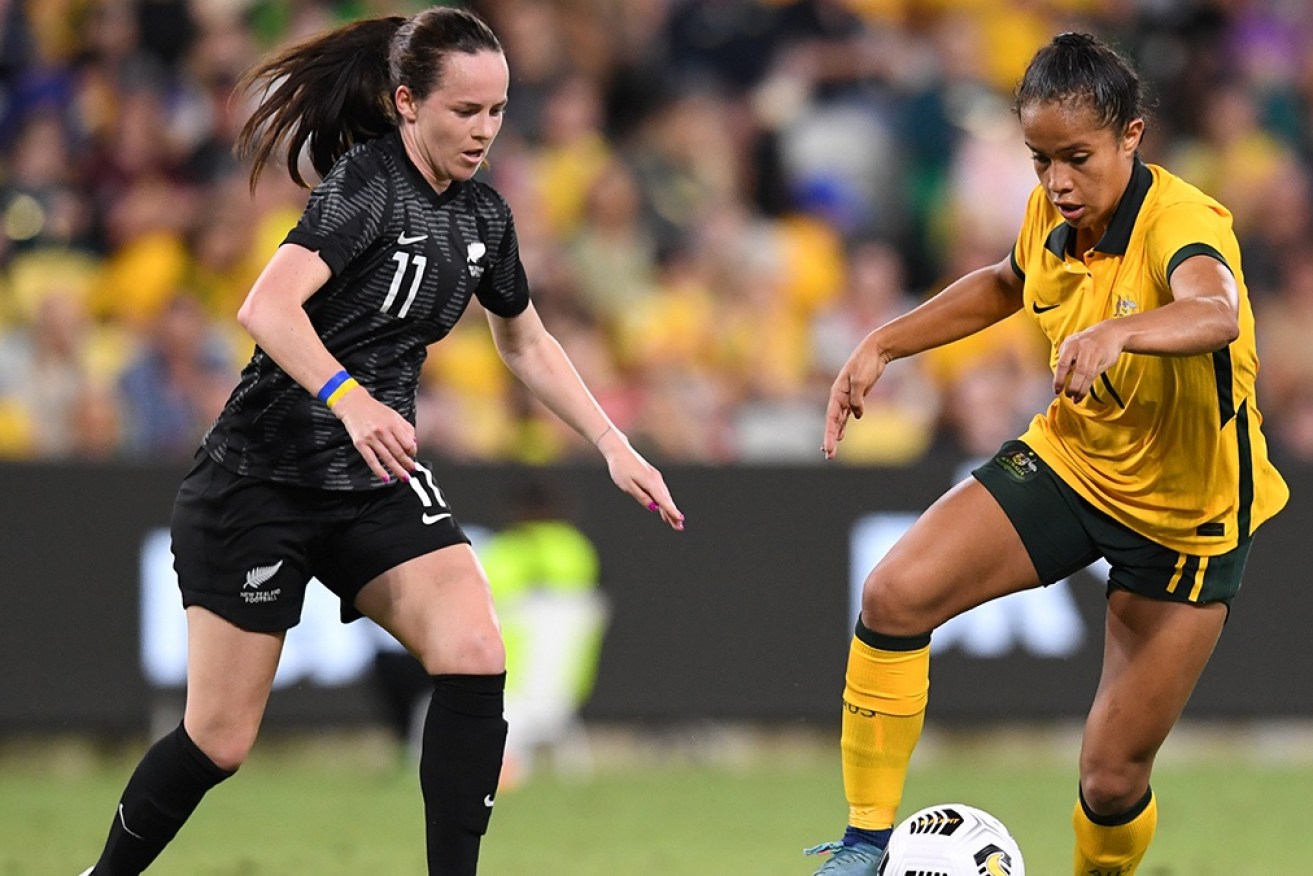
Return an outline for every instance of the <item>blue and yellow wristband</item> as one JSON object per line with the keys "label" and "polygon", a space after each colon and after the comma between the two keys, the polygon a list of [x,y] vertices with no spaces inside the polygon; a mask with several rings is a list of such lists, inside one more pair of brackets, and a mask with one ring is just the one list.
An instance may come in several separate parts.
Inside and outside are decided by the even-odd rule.
{"label": "blue and yellow wristband", "polygon": [[332,409],[337,402],[351,390],[360,384],[345,370],[341,370],[329,378],[317,394],[317,399]]}

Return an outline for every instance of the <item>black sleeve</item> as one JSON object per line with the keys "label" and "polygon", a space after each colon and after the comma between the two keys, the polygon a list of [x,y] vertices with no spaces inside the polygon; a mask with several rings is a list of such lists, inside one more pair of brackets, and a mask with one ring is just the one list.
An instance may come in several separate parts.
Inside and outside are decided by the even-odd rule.
{"label": "black sleeve", "polygon": [[392,197],[387,173],[370,151],[361,145],[338,160],[325,179],[315,188],[297,225],[289,232],[284,241],[316,251],[336,276],[380,235]]}
{"label": "black sleeve", "polygon": [[508,206],[502,203],[502,215],[498,217],[504,224],[504,230],[496,245],[496,251],[489,254],[490,267],[485,273],[476,290],[477,298],[485,309],[501,317],[508,318],[518,315],[526,309],[530,300],[529,283],[519,256],[518,243],[513,218]]}

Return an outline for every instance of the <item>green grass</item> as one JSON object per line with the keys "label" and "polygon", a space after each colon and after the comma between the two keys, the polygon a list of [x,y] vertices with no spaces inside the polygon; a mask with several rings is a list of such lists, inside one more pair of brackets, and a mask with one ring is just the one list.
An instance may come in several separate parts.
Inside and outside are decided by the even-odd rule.
{"label": "green grass", "polygon": [[[543,774],[500,796],[482,859],[486,876],[668,876],[713,872],[733,876],[787,876],[812,872],[800,848],[836,837],[844,819],[836,751],[811,742],[773,746],[762,752],[715,758],[671,750],[624,761],[609,757],[588,780],[566,780]],[[260,747],[237,779],[217,788],[150,872],[164,876],[398,876],[424,873],[419,794],[411,772],[373,742],[338,741],[328,744],[283,743]],[[1313,803],[1313,766],[1304,760],[1266,765],[1230,754],[1164,761],[1154,775],[1162,808],[1158,836],[1140,876],[1271,876],[1306,872],[1313,855],[1313,835],[1302,824]],[[77,747],[0,749],[0,876],[73,876],[89,865],[104,836],[119,792],[140,750],[110,755]],[[1024,851],[1030,876],[1067,876],[1070,872],[1070,816],[1074,787],[1074,750],[978,744],[933,746],[910,776],[904,812],[937,802],[962,801],[987,808],[1009,825]]]}

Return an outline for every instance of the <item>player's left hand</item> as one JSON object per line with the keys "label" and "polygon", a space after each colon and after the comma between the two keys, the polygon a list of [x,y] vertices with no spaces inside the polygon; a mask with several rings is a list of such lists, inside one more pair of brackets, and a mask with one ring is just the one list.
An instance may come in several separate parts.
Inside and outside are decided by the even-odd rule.
{"label": "player's left hand", "polygon": [[599,439],[597,445],[606,460],[609,473],[614,483],[650,511],[659,513],[663,521],[677,531],[684,530],[684,515],[677,507],[659,471],[634,450],[622,433],[612,427]]}
{"label": "player's left hand", "polygon": [[1115,363],[1123,351],[1124,341],[1117,320],[1106,320],[1087,329],[1069,336],[1060,345],[1054,375],[1053,387],[1055,394],[1062,394],[1074,401],[1079,402],[1088,394],[1096,379]]}

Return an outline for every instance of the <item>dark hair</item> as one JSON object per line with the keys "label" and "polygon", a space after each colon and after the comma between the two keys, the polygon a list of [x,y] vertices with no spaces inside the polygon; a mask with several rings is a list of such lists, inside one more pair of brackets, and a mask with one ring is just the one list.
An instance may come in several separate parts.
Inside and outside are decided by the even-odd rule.
{"label": "dark hair", "polygon": [[420,101],[440,86],[447,54],[502,50],[499,40],[487,25],[473,13],[453,8],[432,7],[411,17],[391,16],[358,21],[286,48],[248,71],[237,84],[239,92],[262,88],[261,101],[238,135],[235,150],[240,157],[252,157],[251,188],[280,143],[286,145],[287,172],[298,185],[306,186],[297,165],[302,148],[307,146],[311,163],[322,178],[337,159],[355,144],[383,135],[397,126],[393,94],[404,83]]}
{"label": "dark hair", "polygon": [[1105,43],[1087,33],[1066,32],[1058,35],[1032,58],[1016,91],[1013,109],[1017,112],[1030,103],[1054,101],[1075,101],[1084,103],[1095,112],[1101,125],[1121,131],[1134,119],[1143,117],[1145,111],[1142,81],[1130,63]]}

